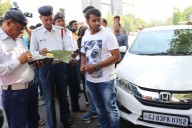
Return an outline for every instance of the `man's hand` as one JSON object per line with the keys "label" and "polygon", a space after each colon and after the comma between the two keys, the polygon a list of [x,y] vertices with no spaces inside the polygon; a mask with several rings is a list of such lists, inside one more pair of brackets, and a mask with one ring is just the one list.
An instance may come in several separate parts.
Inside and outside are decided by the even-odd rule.
{"label": "man's hand", "polygon": [[83,65],[81,65],[80,69],[80,73],[83,74],[85,74],[85,70],[86,66],[84,63]]}
{"label": "man's hand", "polygon": [[47,48],[43,48],[43,49],[39,51],[39,53],[40,55],[44,55],[49,52]]}
{"label": "man's hand", "polygon": [[31,66],[38,68],[46,64],[48,64],[43,62],[44,61],[37,61]]}
{"label": "man's hand", "polygon": [[77,59],[71,58],[73,59],[69,62],[70,66],[75,66],[77,63],[78,62]]}
{"label": "man's hand", "polygon": [[89,73],[89,74],[93,74],[91,73],[95,72],[95,65],[93,64],[89,64],[89,65],[85,67],[85,71]]}
{"label": "man's hand", "polygon": [[73,57],[71,58],[76,58],[78,55],[79,54],[75,52],[74,53],[73,52],[71,56]]}
{"label": "man's hand", "polygon": [[32,58],[32,57],[31,53],[27,51],[27,52],[22,53],[22,54],[18,59],[22,65],[23,64],[26,63],[26,62],[31,60]]}

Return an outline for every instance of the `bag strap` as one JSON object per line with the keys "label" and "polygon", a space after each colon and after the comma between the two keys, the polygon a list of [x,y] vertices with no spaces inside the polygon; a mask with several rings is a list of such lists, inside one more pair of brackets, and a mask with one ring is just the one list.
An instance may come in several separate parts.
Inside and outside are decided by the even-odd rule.
{"label": "bag strap", "polygon": [[63,40],[63,31],[64,29],[62,27],[61,32],[61,36]]}

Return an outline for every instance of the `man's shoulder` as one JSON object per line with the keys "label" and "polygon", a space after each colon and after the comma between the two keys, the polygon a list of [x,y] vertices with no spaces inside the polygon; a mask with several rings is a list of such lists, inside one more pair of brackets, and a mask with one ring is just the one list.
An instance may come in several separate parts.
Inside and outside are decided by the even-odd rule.
{"label": "man's shoulder", "polygon": [[62,27],[60,26],[54,26],[53,24],[54,29],[60,30],[65,28]]}
{"label": "man's shoulder", "polygon": [[42,30],[44,28],[41,26],[36,28],[31,32],[36,32]]}
{"label": "man's shoulder", "polygon": [[66,27],[65,32],[66,30],[66,34],[68,34],[72,35],[72,32],[68,29]]}
{"label": "man's shoulder", "polygon": [[120,32],[119,35],[123,37],[127,37],[126,36],[123,32]]}
{"label": "man's shoulder", "polygon": [[104,36],[115,36],[113,32],[108,29],[110,28],[102,28],[101,34]]}
{"label": "man's shoulder", "polygon": [[0,40],[2,40],[8,37],[8,36],[1,28],[0,30]]}

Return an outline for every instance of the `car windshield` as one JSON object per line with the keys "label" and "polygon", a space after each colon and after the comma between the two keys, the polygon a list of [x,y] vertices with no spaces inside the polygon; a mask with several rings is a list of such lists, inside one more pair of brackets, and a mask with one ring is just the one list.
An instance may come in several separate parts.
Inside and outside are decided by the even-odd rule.
{"label": "car windshield", "polygon": [[145,31],[141,32],[131,47],[129,51],[129,52],[133,54],[148,55],[192,55],[192,29],[178,29],[174,30],[163,30],[149,31]]}

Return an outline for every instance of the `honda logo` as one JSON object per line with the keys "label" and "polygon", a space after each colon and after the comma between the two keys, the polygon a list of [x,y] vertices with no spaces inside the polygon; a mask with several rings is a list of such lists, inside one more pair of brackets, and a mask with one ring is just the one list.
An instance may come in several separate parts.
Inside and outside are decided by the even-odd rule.
{"label": "honda logo", "polygon": [[172,96],[171,93],[167,92],[160,92],[159,97],[160,101],[165,102],[171,101]]}

